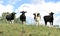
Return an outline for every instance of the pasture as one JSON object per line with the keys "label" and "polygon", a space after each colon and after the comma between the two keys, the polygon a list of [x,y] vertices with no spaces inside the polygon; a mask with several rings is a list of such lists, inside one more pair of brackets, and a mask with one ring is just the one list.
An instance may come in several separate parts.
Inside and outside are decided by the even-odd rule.
{"label": "pasture", "polygon": [[40,27],[33,25],[23,25],[23,28],[21,24],[15,24],[17,23],[13,24],[9,24],[1,23],[0,26],[0,33],[1,31],[0,36],[20,36],[22,29],[22,27],[25,32],[23,35],[24,36],[29,36],[30,33],[31,35],[32,36],[60,36],[60,28],[55,28],[44,26],[38,26]]}

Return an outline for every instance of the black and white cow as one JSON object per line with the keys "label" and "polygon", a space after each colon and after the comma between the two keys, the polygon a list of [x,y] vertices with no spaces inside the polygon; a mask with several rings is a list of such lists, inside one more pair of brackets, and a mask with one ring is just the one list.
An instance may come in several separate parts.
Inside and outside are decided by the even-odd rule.
{"label": "black and white cow", "polygon": [[15,16],[15,14],[17,13],[13,12],[10,14],[6,15],[6,20],[9,21],[11,22],[9,23],[13,23]]}
{"label": "black and white cow", "polygon": [[36,25],[39,25],[39,22],[41,18],[40,13],[37,13],[37,12],[33,14],[34,16],[34,20],[36,21]]}
{"label": "black and white cow", "polygon": [[26,24],[26,16],[25,15],[26,11],[23,11],[19,13],[23,13],[20,15],[20,19],[22,23],[22,24]]}
{"label": "black and white cow", "polygon": [[44,16],[44,21],[46,26],[48,21],[49,23],[50,21],[50,25],[53,25],[53,19],[54,21],[53,14],[55,13],[52,12],[50,13],[48,14],[50,15]]}

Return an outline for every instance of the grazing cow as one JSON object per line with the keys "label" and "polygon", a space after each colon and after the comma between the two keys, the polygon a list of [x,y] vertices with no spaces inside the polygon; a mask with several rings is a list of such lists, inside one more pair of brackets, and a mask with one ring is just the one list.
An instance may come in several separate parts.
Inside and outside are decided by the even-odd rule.
{"label": "grazing cow", "polygon": [[52,12],[50,13],[48,14],[50,15],[44,16],[44,21],[46,26],[48,21],[49,23],[50,21],[50,25],[53,25],[53,19],[54,21],[53,14],[55,13]]}
{"label": "grazing cow", "polygon": [[25,11],[23,11],[19,13],[23,13],[20,15],[20,19],[23,25],[24,23],[25,25],[26,19],[25,13],[27,13]]}
{"label": "grazing cow", "polygon": [[6,18],[7,21],[10,21],[10,23],[13,23],[13,21],[15,17],[16,12],[15,14],[14,12],[12,13],[7,15]]}
{"label": "grazing cow", "polygon": [[37,12],[33,14],[34,16],[34,20],[36,21],[36,25],[38,25],[41,18],[40,13],[37,13]]}

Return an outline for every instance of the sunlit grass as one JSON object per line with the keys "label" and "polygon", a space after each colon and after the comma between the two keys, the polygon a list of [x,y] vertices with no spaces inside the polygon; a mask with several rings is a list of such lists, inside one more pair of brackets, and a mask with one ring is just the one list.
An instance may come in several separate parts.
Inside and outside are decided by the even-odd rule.
{"label": "sunlit grass", "polygon": [[[25,31],[26,32],[22,35],[27,36],[29,36],[30,33],[32,36],[60,36],[60,29],[58,28],[54,28],[43,26],[38,26],[40,27],[33,25],[24,25],[18,24],[14,23],[16,24],[0,24],[0,33],[1,32],[4,32],[2,33],[4,35],[2,35],[1,34],[1,33],[0,34],[1,36],[15,36],[20,36],[21,32],[21,31]],[[23,29],[22,30],[22,28],[23,28]]]}

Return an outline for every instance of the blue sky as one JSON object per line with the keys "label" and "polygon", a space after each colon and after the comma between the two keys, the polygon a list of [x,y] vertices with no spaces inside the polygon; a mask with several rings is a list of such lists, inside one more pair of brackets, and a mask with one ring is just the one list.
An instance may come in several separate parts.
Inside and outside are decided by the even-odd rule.
{"label": "blue sky", "polygon": [[[16,9],[20,6],[25,3],[30,3],[30,0],[15,0],[17,1],[13,0],[0,0],[4,2],[0,4],[7,5],[9,4],[14,6],[14,9]],[[13,3],[14,3],[14,4],[13,5]]]}
{"label": "blue sky", "polygon": [[52,3],[60,2],[60,0],[45,0],[45,2],[54,2]]}
{"label": "blue sky", "polygon": [[[3,1],[3,3],[0,3],[4,5],[10,4],[14,6],[14,9],[16,9],[20,6],[25,3],[31,3],[32,0],[15,0],[17,1],[13,0],[0,0],[1,1]],[[43,0],[47,3],[48,2],[54,2],[52,3],[60,2],[60,0]],[[15,2],[14,4],[12,3]]]}
{"label": "blue sky", "polygon": [[[4,12],[13,12],[13,11],[17,13],[16,16],[19,17],[20,15],[20,11],[24,11],[23,10],[28,12],[26,13],[27,19],[27,21],[30,23],[33,23],[34,22],[33,17],[32,13],[33,14],[35,12],[39,12],[41,15],[41,23],[44,24],[43,17],[43,16],[48,15],[51,11],[55,13],[54,16],[54,20],[55,18],[54,23],[56,26],[57,24],[60,25],[60,0],[0,0],[0,15]],[[32,19],[30,20],[28,20],[28,19]]]}

